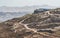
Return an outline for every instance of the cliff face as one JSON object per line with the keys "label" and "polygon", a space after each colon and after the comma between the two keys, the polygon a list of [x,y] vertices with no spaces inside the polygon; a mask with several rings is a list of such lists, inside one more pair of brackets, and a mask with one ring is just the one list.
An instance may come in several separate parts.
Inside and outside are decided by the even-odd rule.
{"label": "cliff face", "polygon": [[4,22],[0,23],[0,38],[60,38],[60,16],[59,12],[60,14],[60,9],[52,9],[54,10],[47,11],[40,13],[32,14],[28,14],[24,16],[19,18],[15,18],[10,20],[8,20]]}

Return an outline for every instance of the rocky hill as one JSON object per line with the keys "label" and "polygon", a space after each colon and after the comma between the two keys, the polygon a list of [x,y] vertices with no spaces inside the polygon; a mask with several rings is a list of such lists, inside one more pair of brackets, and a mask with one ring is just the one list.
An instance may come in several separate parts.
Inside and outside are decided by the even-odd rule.
{"label": "rocky hill", "polygon": [[0,23],[0,38],[60,38],[60,9],[58,8],[56,9],[51,9],[51,10],[40,13],[32,14],[28,14],[22,17],[16,18],[14,18],[10,20],[8,20],[4,22]]}
{"label": "rocky hill", "polygon": [[42,8],[34,10],[34,14],[39,13],[46,12],[44,11],[49,11],[51,9],[47,9]]}
{"label": "rocky hill", "polygon": [[33,5],[31,6],[27,6],[19,7],[15,7],[3,6],[0,7],[0,22],[6,21],[6,20],[18,17],[22,16],[26,14],[30,14],[34,12],[35,9],[44,8],[48,8],[46,9],[50,8],[48,9],[56,8],[56,6],[43,5]]}

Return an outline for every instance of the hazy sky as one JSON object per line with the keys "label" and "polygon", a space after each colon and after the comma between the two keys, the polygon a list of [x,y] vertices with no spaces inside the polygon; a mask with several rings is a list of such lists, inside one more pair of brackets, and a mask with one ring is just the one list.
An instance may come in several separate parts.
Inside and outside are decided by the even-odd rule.
{"label": "hazy sky", "polygon": [[60,0],[0,0],[0,6],[14,6],[12,7],[16,6],[14,7],[19,6],[23,6],[36,5],[47,5],[56,6],[60,6]]}

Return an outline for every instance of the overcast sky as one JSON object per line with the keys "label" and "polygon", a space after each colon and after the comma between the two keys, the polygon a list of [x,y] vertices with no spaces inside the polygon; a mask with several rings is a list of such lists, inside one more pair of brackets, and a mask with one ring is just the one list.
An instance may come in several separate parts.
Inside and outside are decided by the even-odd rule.
{"label": "overcast sky", "polygon": [[21,6],[25,6],[38,5],[47,5],[56,6],[60,6],[60,0],[0,0],[0,6],[11,6],[16,7]]}

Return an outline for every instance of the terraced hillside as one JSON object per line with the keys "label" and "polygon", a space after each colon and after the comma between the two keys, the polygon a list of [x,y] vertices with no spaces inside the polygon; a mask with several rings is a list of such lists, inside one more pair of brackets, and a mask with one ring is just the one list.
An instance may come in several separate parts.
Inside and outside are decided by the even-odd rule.
{"label": "terraced hillside", "polygon": [[52,10],[51,8],[51,10],[40,13],[32,14],[28,14],[22,17],[16,18],[14,18],[10,20],[8,20],[4,22],[0,23],[0,38],[60,38],[60,16],[59,12],[60,14],[60,9],[54,9]]}

